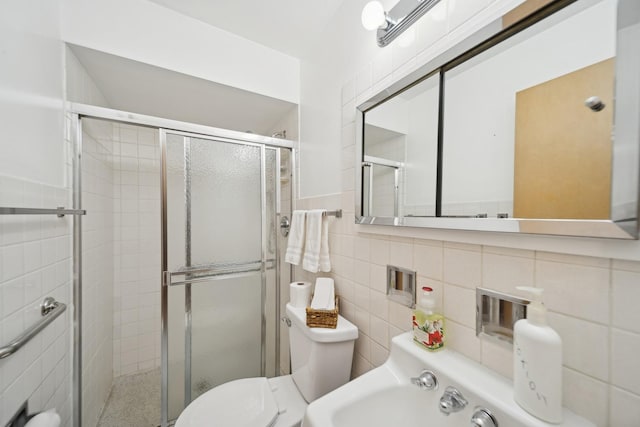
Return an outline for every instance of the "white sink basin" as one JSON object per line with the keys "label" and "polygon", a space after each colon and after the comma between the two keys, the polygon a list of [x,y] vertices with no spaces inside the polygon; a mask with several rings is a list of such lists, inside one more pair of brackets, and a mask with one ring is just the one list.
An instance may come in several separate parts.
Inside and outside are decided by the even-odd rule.
{"label": "white sink basin", "polygon": [[[593,423],[565,409],[563,424],[548,424],[522,410],[513,399],[513,391],[511,382],[473,361],[457,353],[446,349],[433,353],[428,352],[413,342],[411,331],[394,338],[389,359],[381,366],[367,373],[313,402],[308,406],[301,427],[386,427],[393,425],[408,427],[453,427],[469,425],[474,412],[480,407],[488,409],[501,427],[538,427],[549,426],[578,427],[596,427]],[[455,387],[469,403],[463,409],[447,415],[440,411],[440,399],[448,385]],[[433,372],[438,380],[437,390],[424,390],[411,383],[411,377],[417,377],[425,369]]]}

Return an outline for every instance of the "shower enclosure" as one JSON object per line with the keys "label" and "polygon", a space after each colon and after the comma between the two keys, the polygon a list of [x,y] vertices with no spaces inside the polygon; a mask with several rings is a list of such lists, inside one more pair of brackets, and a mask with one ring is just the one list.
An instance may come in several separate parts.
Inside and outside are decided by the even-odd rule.
{"label": "shower enclosure", "polygon": [[[282,264],[284,241],[278,230],[279,216],[291,214],[293,144],[289,141],[76,104],[72,122],[75,151],[73,168],[77,181],[74,186],[75,205],[87,207],[87,218],[74,229],[74,259],[77,273],[74,282],[74,373],[74,425],[94,426],[114,377],[126,378],[133,373],[160,371],[161,383],[157,419],[163,427],[169,426],[195,397],[224,382],[245,377],[279,375],[286,357],[280,358],[280,314],[283,284],[290,283],[290,269]],[[131,369],[129,347],[135,344],[138,357]],[[108,367],[104,372],[94,370],[99,366]],[[108,331],[113,322],[113,335]]]}
{"label": "shower enclosure", "polygon": [[162,406],[162,426],[177,417],[191,401],[214,386],[237,378],[277,375],[276,362],[279,358],[277,346],[279,286],[278,242],[276,228],[280,194],[280,148],[217,137],[209,137],[174,131],[160,131],[163,178],[163,283],[162,294],[163,350],[162,371],[163,383]]}

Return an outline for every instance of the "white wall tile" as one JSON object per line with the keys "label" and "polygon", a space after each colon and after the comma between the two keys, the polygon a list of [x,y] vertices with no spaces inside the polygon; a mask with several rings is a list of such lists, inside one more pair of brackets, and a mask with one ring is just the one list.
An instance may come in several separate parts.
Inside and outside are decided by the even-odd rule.
{"label": "white wall tile", "polygon": [[451,319],[446,319],[445,324],[445,346],[454,350],[477,362],[481,362],[481,342],[475,334],[475,328],[470,328],[450,320]]}
{"label": "white wall tile", "polygon": [[615,386],[622,388],[636,394],[640,394],[640,365],[638,362],[638,355],[640,355],[640,335],[616,329],[612,329],[611,350],[611,383]]}
{"label": "white wall tile", "polygon": [[389,264],[389,254],[390,250],[388,241],[379,239],[370,239],[370,258],[372,263],[380,265],[385,266]]}
{"label": "white wall tile", "polygon": [[604,324],[608,324],[610,315],[609,302],[610,294],[609,290],[610,270],[596,267],[538,260],[536,264],[536,286],[545,289],[543,299],[548,309]]}
{"label": "white wall tile", "polygon": [[370,335],[373,341],[374,341],[380,345],[386,346],[389,340],[388,324],[385,320],[374,315],[370,316]]}
{"label": "white wall tile", "polygon": [[413,247],[412,243],[392,241],[389,245],[389,263],[395,266],[408,269],[411,269],[413,265]]}
{"label": "white wall tile", "polygon": [[370,242],[368,238],[365,238],[358,236],[354,240],[354,255],[357,260],[369,261],[370,253]]}
{"label": "white wall tile", "polygon": [[480,252],[465,250],[449,247],[444,247],[444,257],[443,268],[444,282],[474,289],[480,285],[481,281],[481,256]]}
{"label": "white wall tile", "polygon": [[513,378],[513,346],[509,343],[490,337],[483,337],[481,340],[481,360],[484,365],[504,376],[511,379]]}
{"label": "white wall tile", "polygon": [[413,247],[413,268],[417,273],[418,275],[437,280],[442,280],[443,252],[442,244],[438,245],[424,244],[420,241],[416,241]]}
{"label": "white wall tile", "polygon": [[384,320],[388,320],[388,316],[389,304],[386,294],[376,291],[372,290],[370,293],[370,308],[372,313]]}
{"label": "white wall tile", "polygon": [[444,314],[447,318],[470,328],[475,328],[476,316],[476,299],[475,290],[452,285],[444,284]]}
{"label": "white wall tile", "polygon": [[611,403],[609,423],[608,425],[612,427],[624,427],[637,425],[640,418],[640,396],[632,394],[626,391],[611,386]]}
{"label": "white wall tile", "polygon": [[588,376],[568,368],[563,368],[563,405],[574,412],[592,421],[598,426],[606,426],[608,418],[608,384],[594,379]]}
{"label": "white wall tile", "polygon": [[[70,232],[70,222],[53,218],[24,218],[14,216],[3,218],[1,223],[0,256],[0,339],[4,342],[15,338],[40,317],[39,306],[45,296],[54,296],[57,300],[70,304],[71,271],[69,262],[70,248],[67,243]],[[70,318],[65,314],[37,335],[14,355],[0,362],[0,425],[4,425],[28,397],[31,411],[44,410],[47,401],[54,398],[61,402],[59,408],[65,427],[69,422],[68,398],[71,378],[68,371],[63,369],[58,376],[57,387],[51,388],[45,378],[52,378],[61,357],[66,357],[66,350],[71,347],[69,339]],[[66,205],[66,193],[58,192],[56,188],[31,182],[23,182],[19,179],[0,177],[0,189],[2,204],[33,207]],[[18,188],[23,193],[19,196],[10,194]],[[11,185],[9,194],[4,184]],[[54,350],[43,351],[51,346]],[[46,285],[41,281],[44,276]],[[12,200],[18,203],[6,203]],[[42,239],[45,235],[47,243]]]}
{"label": "white wall tile", "polygon": [[640,333],[640,309],[637,308],[640,301],[640,272],[612,270],[612,305],[615,309],[612,312],[612,325],[618,328],[626,329],[635,332]]}
{"label": "white wall tile", "polygon": [[371,87],[372,83],[372,66],[369,62],[364,68],[360,70],[356,76],[356,95],[360,95]]}
{"label": "white wall tile", "polygon": [[534,267],[535,263],[532,254],[531,258],[523,257],[502,255],[484,252],[482,259],[482,285],[483,287],[513,294],[516,286],[533,286],[534,282]]}
{"label": "white wall tile", "polygon": [[[372,67],[372,80],[373,84],[378,83],[391,74],[393,68],[392,49],[380,49],[377,54],[373,60]],[[374,88],[374,93],[378,93],[377,92]]]}
{"label": "white wall tile", "polygon": [[609,351],[593,351],[600,346],[605,347],[609,341],[609,328],[603,325],[555,313],[548,313],[548,323],[562,337],[563,365],[590,375],[603,381],[609,381]]}
{"label": "white wall tile", "polygon": [[342,89],[342,105],[344,106],[354,99],[356,94],[355,78],[343,84]]}

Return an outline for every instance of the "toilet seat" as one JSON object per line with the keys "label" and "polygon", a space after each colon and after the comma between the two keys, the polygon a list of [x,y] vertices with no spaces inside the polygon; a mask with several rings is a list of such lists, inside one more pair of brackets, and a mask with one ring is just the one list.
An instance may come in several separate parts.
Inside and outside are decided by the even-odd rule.
{"label": "toilet seat", "polygon": [[268,379],[264,377],[239,379],[218,386],[208,391],[192,401],[177,419],[175,427],[216,427],[220,426],[249,427],[295,427],[299,426],[306,409],[307,403],[298,390],[291,376],[287,375]]}
{"label": "toilet seat", "polygon": [[278,407],[274,396],[269,385],[267,378],[249,378],[232,381],[213,388],[192,401],[179,417],[174,427],[234,426],[241,427],[271,427],[278,416]]}

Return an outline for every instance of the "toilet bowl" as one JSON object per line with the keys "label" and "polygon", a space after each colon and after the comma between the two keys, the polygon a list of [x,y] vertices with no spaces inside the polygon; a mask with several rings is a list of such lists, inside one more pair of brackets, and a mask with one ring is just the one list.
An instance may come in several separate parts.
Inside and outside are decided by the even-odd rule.
{"label": "toilet bowl", "polygon": [[304,308],[295,308],[287,303],[286,312],[291,322],[289,333],[292,374],[273,378],[258,377],[235,380],[218,386],[206,392],[191,402],[178,418],[174,427],[198,427],[221,426],[246,427],[299,427],[308,403],[337,388],[349,381],[353,354],[354,342],[358,335],[357,327],[339,315],[336,329],[310,328],[306,326],[306,312]]}

